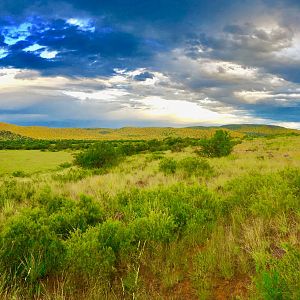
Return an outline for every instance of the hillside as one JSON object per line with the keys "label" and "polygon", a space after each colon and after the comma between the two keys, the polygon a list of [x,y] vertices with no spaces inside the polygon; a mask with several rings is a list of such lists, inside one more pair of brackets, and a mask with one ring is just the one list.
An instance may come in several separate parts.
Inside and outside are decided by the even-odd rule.
{"label": "hillside", "polygon": [[0,129],[0,141],[9,141],[22,140],[27,139],[27,138],[21,135],[14,133],[10,131],[3,130],[1,131]]}
{"label": "hillside", "polygon": [[[279,126],[272,125],[256,124],[226,124],[228,125],[223,125],[219,127],[207,127],[207,129],[214,129],[219,128],[224,129],[245,135],[254,136],[267,136],[296,134],[300,134],[300,131],[296,129],[291,129]],[[193,127],[188,127],[191,128],[203,129],[206,127],[200,126],[197,126]]]}
{"label": "hillside", "polygon": [[278,126],[272,125],[249,124],[248,124],[228,124],[230,125],[225,125],[220,127],[225,128],[233,131],[238,132],[252,136],[261,136],[278,135],[293,134],[291,133],[299,134],[300,132],[299,130],[285,128],[285,127]]}
{"label": "hillside", "polygon": [[[39,126],[21,126],[5,123],[0,123],[0,131],[10,132],[15,135],[37,139],[43,139],[47,140],[62,139],[87,140],[139,140],[160,139],[168,137],[184,137],[199,138],[208,137],[214,134],[215,131],[220,128],[220,127],[205,127],[199,126],[183,128],[159,127],[126,127],[118,129],[98,128],[54,128]],[[257,136],[263,136],[289,134],[300,134],[300,130],[289,129],[277,126],[261,125],[224,125],[221,128],[229,131],[233,137],[242,137],[246,135]]]}

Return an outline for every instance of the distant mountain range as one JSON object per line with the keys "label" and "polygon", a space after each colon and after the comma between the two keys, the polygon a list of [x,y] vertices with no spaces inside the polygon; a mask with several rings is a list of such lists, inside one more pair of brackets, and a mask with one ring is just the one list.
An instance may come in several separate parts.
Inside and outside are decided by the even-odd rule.
{"label": "distant mountain range", "polygon": [[53,140],[58,139],[92,140],[128,140],[157,139],[169,137],[183,137],[200,138],[212,136],[216,130],[221,129],[229,131],[233,137],[254,136],[252,137],[267,136],[286,135],[293,134],[300,135],[300,130],[286,128],[272,125],[252,124],[230,124],[217,127],[194,126],[182,128],[162,127],[125,127],[117,129],[103,128],[55,128],[39,126],[21,126],[0,122],[0,140],[28,138]]}

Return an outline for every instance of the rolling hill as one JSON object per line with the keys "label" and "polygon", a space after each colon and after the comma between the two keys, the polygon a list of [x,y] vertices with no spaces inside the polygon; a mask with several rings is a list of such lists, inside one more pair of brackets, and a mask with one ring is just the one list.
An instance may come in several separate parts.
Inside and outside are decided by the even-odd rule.
{"label": "rolling hill", "polygon": [[170,137],[183,137],[200,138],[212,136],[216,130],[221,128],[230,132],[233,137],[256,136],[269,136],[291,134],[300,134],[300,130],[288,129],[283,127],[268,125],[253,125],[249,124],[245,125],[226,125],[219,127],[208,127],[198,126],[182,128],[162,127],[126,127],[117,129],[101,128],[54,128],[39,126],[21,126],[5,123],[0,123],[0,131],[5,138],[19,138],[24,137],[37,139],[54,140],[64,139],[85,140],[137,140],[160,139]]}

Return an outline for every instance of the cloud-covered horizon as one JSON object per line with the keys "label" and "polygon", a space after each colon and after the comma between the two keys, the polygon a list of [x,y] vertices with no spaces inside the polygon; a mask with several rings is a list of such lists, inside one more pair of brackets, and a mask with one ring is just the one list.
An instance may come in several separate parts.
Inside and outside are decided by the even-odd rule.
{"label": "cloud-covered horizon", "polygon": [[287,0],[205,1],[156,0],[150,1],[124,0],[97,1],[93,0],[15,1],[1,0],[0,5],[0,121],[23,124],[76,127],[166,126],[219,125],[231,123],[260,123],[280,125],[293,128],[300,128],[300,29],[297,22],[300,9],[298,1]]}

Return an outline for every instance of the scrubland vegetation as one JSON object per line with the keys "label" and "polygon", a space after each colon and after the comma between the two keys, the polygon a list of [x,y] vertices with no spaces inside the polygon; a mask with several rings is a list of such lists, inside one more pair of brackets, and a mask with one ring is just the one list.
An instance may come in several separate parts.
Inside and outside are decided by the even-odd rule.
{"label": "scrubland vegetation", "polygon": [[[208,139],[186,139],[182,138],[129,142],[90,142],[75,150],[67,146],[67,152],[9,150],[0,152],[0,210],[0,299],[267,299],[300,299],[300,136],[292,136],[232,138],[226,132],[220,131]],[[17,157],[26,153],[38,164],[32,171],[23,169]],[[48,161],[54,162],[51,168],[44,168]],[[10,158],[7,165],[3,165],[5,155]]]}

